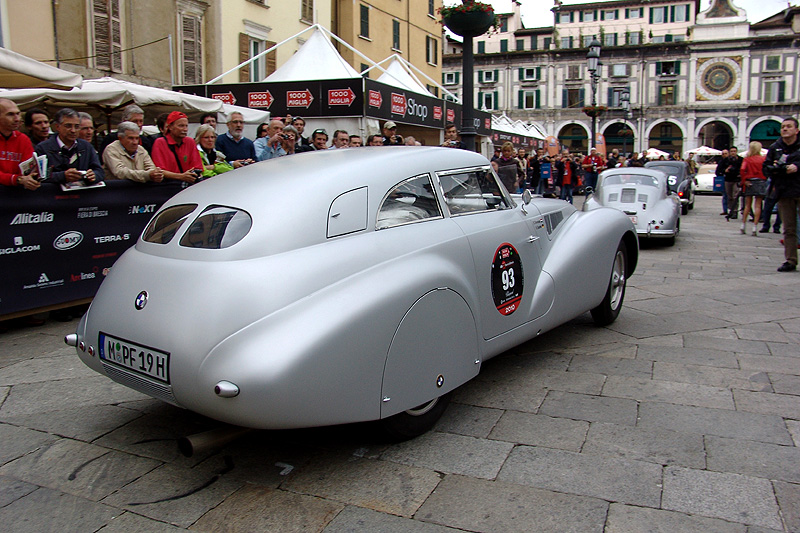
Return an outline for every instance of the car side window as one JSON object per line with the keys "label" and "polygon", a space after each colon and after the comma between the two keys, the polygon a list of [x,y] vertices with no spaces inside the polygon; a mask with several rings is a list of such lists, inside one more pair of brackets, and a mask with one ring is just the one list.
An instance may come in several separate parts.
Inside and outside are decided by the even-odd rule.
{"label": "car side window", "polygon": [[145,230],[142,238],[144,241],[158,244],[168,244],[188,218],[191,213],[197,208],[197,204],[182,204],[169,207],[163,210],[154,217]]}
{"label": "car side window", "polygon": [[446,204],[451,214],[455,216],[470,213],[492,211],[511,207],[508,201],[502,192],[495,175],[489,168],[479,168],[456,172],[451,172],[439,174],[439,180],[441,184]]}
{"label": "car side window", "polygon": [[434,192],[431,177],[427,174],[417,176],[407,179],[394,186],[384,197],[378,210],[376,228],[379,230],[429,219],[442,218],[442,214]]}

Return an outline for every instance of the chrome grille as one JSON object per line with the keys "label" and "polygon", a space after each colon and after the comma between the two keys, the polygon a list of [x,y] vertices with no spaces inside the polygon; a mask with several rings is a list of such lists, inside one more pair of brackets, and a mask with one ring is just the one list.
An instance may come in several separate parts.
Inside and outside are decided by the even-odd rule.
{"label": "chrome grille", "polygon": [[134,374],[125,371],[103,361],[101,361],[106,374],[113,380],[123,385],[173,405],[180,406],[173,395],[170,386],[158,384]]}

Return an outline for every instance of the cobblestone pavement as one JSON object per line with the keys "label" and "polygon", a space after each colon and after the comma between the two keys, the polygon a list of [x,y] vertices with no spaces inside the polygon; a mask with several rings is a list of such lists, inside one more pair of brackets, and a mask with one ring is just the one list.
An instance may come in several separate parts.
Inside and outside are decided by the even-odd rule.
{"label": "cobblestone pavement", "polygon": [[800,273],[776,273],[783,257],[778,234],[740,235],[738,223],[721,218],[719,197],[699,197],[696,208],[682,220],[682,231],[674,247],[646,246],[629,284],[622,316],[608,328],[594,327],[588,314],[486,363],[479,376],[456,392],[453,403],[433,432],[394,446],[378,440],[368,425],[279,432],[255,431],[221,450],[186,458],[178,453],[175,438],[215,427],[215,422],[134,393],[88,370],[61,340],[77,324],[51,321],[41,328],[14,329],[0,335],[0,526],[10,532],[105,532],[235,531],[504,532],[735,532],[800,531]]}

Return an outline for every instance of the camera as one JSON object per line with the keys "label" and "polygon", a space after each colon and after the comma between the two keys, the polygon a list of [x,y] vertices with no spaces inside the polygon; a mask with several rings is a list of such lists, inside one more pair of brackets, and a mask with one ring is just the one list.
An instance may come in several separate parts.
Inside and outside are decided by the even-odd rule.
{"label": "camera", "polygon": [[288,139],[289,139],[289,135],[287,134],[282,133],[281,135],[280,133],[280,137],[285,140]]}
{"label": "camera", "polygon": [[450,140],[448,144],[451,146],[455,146],[459,143],[458,142],[454,140]]}

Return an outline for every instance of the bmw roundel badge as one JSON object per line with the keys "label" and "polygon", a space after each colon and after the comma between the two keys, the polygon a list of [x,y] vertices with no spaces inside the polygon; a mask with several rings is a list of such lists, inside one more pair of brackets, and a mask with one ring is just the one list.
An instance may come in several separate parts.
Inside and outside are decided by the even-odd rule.
{"label": "bmw roundel badge", "polygon": [[137,296],[135,300],[135,308],[138,310],[142,310],[146,306],[148,298],[148,293],[145,291],[141,291]]}

